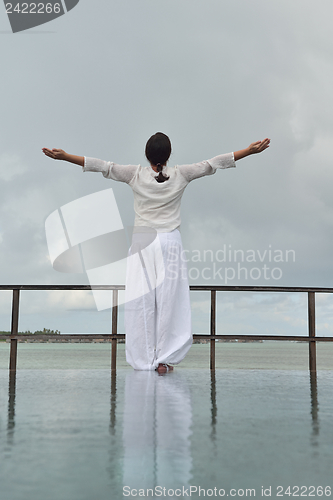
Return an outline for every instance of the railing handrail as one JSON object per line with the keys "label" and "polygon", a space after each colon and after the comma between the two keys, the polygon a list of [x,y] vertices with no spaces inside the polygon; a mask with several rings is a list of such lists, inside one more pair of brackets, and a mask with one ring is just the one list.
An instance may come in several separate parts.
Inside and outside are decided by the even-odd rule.
{"label": "railing handrail", "polygon": [[[210,368],[215,370],[215,340],[222,339],[273,340],[298,341],[305,341],[309,343],[309,365],[310,371],[316,371],[316,341],[333,341],[333,337],[315,337],[315,293],[333,293],[333,288],[323,287],[256,286],[224,285],[190,285],[190,291],[211,291],[210,334],[195,334],[194,338],[210,338]],[[217,291],[275,292],[308,293],[308,336],[244,335],[216,335],[216,295]],[[110,338],[112,343],[111,362],[111,369],[114,370],[116,366],[116,356],[117,340],[126,336],[117,333],[118,314],[118,292],[125,289],[125,285],[0,285],[0,290],[13,290],[11,334],[0,334],[0,339],[7,338],[11,339],[10,362],[9,370],[16,370],[17,354],[17,341],[26,338],[42,339],[61,338],[53,334],[39,334],[23,335],[18,334],[19,308],[19,301],[20,291],[29,290],[106,290],[112,290],[112,334],[62,334],[61,339],[96,338]]]}
{"label": "railing handrail", "polygon": [[[218,285],[190,285],[190,290],[195,291],[242,291],[265,292],[300,292],[329,293],[333,293],[333,288],[329,287],[317,287],[269,286]],[[63,285],[59,284],[51,285],[33,284],[35,285],[0,285],[0,290],[60,290],[125,290],[125,285]]]}
{"label": "railing handrail", "polygon": [[[193,339],[212,340],[228,339],[233,340],[262,340],[304,342],[333,342],[333,337],[313,337],[297,335],[276,335],[262,334],[264,335],[250,334],[246,335],[240,334],[220,334],[212,335],[208,333],[201,333],[199,334],[193,334]],[[107,340],[118,339],[125,339],[125,333],[109,334],[49,334],[29,334],[21,333],[13,334],[7,333],[9,334],[0,334],[0,339],[10,339],[25,340],[29,339],[44,340],[54,339],[58,340],[85,339],[103,339]]]}

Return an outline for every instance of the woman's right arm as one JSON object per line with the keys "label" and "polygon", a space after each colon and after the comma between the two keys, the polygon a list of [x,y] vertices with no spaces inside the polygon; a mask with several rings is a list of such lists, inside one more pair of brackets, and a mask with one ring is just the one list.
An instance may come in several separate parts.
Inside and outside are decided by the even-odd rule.
{"label": "woman's right arm", "polygon": [[66,161],[72,163],[79,165],[83,167],[84,165],[84,157],[82,156],[71,155],[60,149],[53,149],[43,148],[42,150],[45,155],[53,159]]}
{"label": "woman's right arm", "polygon": [[178,168],[185,179],[189,182],[197,178],[214,174],[218,168],[223,169],[236,166],[235,162],[250,155],[262,152],[270,146],[270,139],[266,138],[266,139],[252,143],[248,148],[231,153],[220,155],[206,161],[190,165],[180,165]]}

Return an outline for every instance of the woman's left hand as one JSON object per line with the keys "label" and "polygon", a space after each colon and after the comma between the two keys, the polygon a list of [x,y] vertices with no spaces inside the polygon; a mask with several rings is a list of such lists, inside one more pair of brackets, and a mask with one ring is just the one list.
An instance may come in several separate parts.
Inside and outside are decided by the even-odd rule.
{"label": "woman's left hand", "polygon": [[45,155],[53,159],[60,160],[66,160],[66,152],[61,149],[55,149],[43,148],[42,150]]}

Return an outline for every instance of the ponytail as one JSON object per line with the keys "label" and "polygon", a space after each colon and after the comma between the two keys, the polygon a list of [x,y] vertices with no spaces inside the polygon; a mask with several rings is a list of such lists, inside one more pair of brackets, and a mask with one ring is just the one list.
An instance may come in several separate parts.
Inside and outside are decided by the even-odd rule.
{"label": "ponytail", "polygon": [[159,175],[155,177],[155,180],[159,183],[165,182],[165,181],[169,179],[169,177],[165,176],[162,172],[163,166],[159,163],[158,162],[156,166],[159,173]]}
{"label": "ponytail", "polygon": [[158,132],[151,137],[147,142],[145,150],[146,157],[151,165],[156,165],[159,175],[155,177],[155,180],[160,183],[164,182],[170,178],[166,176],[162,173],[163,165],[166,165],[171,153],[171,143],[169,137],[164,134],[160,132]]}

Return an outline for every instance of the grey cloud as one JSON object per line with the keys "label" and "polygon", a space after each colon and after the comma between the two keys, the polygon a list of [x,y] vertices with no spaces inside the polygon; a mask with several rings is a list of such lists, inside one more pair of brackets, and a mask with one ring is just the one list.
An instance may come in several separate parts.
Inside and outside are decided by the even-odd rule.
{"label": "grey cloud", "polygon": [[[310,2],[278,0],[229,2],[192,0],[144,2],[82,2],[68,14],[52,22],[55,32],[38,37],[8,36],[0,48],[3,68],[2,128],[0,154],[0,214],[2,282],[77,282],[84,277],[58,275],[48,263],[43,223],[49,214],[64,204],[90,193],[109,187],[113,188],[124,225],[133,224],[132,194],[128,186],[107,181],[101,175],[82,174],[77,166],[52,162],[40,153],[42,147],[60,147],[73,153],[98,157],[122,163],[145,163],[144,146],[148,137],[159,129],[170,135],[173,145],[172,165],[207,159],[221,153],[244,148],[251,142],[268,136],[272,138],[271,148],[261,155],[241,160],[235,170],[217,172],[214,176],[194,181],[185,192],[182,208],[182,235],[186,249],[220,248],[225,243],[238,248],[295,248],[297,263],[285,269],[284,284],[330,286],[332,279],[332,206],[330,188],[333,180],[330,142],[333,130],[331,83],[333,76],[331,40],[331,1]],[[4,13],[0,30],[8,30]],[[15,165],[9,174],[8,157]]]}

